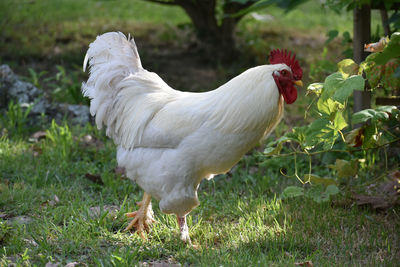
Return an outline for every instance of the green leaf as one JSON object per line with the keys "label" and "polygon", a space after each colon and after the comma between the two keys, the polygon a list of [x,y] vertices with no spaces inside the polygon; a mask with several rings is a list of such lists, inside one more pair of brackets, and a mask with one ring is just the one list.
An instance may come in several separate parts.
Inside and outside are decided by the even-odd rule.
{"label": "green leaf", "polygon": [[325,79],[324,85],[324,89],[321,95],[322,100],[326,100],[330,98],[343,104],[347,99],[353,92],[355,90],[364,90],[364,78],[359,75],[354,75],[344,80],[342,73],[338,72],[330,75]]}
{"label": "green leaf", "polygon": [[357,75],[359,71],[359,65],[355,63],[352,59],[344,59],[338,63],[338,67],[339,73],[340,71],[345,79],[352,75]]}
{"label": "green leaf", "polygon": [[335,170],[336,170],[337,176],[339,178],[355,177],[358,172],[358,162],[356,161],[349,161],[340,159],[336,159],[335,165],[331,166],[330,167]]}
{"label": "green leaf", "polygon": [[330,75],[325,79],[324,84],[324,89],[321,95],[321,97],[324,101],[325,100],[332,97],[335,92],[337,87],[338,87],[338,84],[343,81],[343,77],[341,73],[339,72],[337,72]]}
{"label": "green leaf", "polygon": [[329,116],[339,110],[344,108],[344,106],[338,102],[333,100],[330,98],[329,98],[325,100],[321,98],[319,98],[317,102],[317,107],[320,112]]}
{"label": "green leaf", "polygon": [[361,123],[365,122],[374,117],[374,115],[375,111],[370,109],[365,109],[367,110],[364,110],[357,112],[352,115],[352,122],[355,124]]}
{"label": "green leaf", "polygon": [[326,36],[328,37],[328,38],[325,43],[325,44],[329,44],[332,40],[338,36],[339,32],[336,30],[332,30],[328,32]]}
{"label": "green leaf", "polygon": [[313,174],[307,174],[305,175],[304,176],[304,181],[309,181],[313,184],[319,184],[327,186],[327,185],[336,184],[336,181],[334,179],[330,178],[323,178],[317,175]]}
{"label": "green leaf", "polygon": [[343,116],[342,112],[338,111],[337,111],[334,118],[333,122],[334,128],[337,131],[341,130],[346,127],[347,127],[348,124],[347,123]]}
{"label": "green leaf", "polygon": [[[312,186],[305,194],[306,197],[311,199],[316,202],[319,203],[326,201],[326,194],[324,197],[324,187],[321,185],[314,185],[316,186]],[[329,198],[328,199],[329,201]]]}
{"label": "green leaf", "polygon": [[394,111],[399,109],[395,106],[380,106],[374,109],[376,110],[376,111],[389,113],[390,114],[396,112]]}
{"label": "green leaf", "polygon": [[294,197],[303,196],[304,194],[304,188],[296,186],[287,186],[282,193],[282,198],[290,198]]}
{"label": "green leaf", "polygon": [[331,184],[329,185],[328,185],[325,191],[326,194],[330,196],[335,195],[339,193],[339,189],[335,184]]}
{"label": "green leaf", "polygon": [[331,149],[338,135],[337,131],[334,129],[333,124],[329,119],[325,118],[321,118],[314,121],[308,126],[305,134],[306,138],[306,142],[301,144],[305,149],[309,149],[313,148],[316,144],[322,143],[324,149]]}
{"label": "green leaf", "polygon": [[352,120],[354,124],[362,123],[368,121],[370,118],[373,122],[385,120],[389,119],[389,114],[393,113],[398,108],[394,106],[381,106],[375,109],[366,109],[353,114],[352,116]]}
{"label": "green leaf", "polygon": [[284,143],[292,141],[293,139],[285,135],[279,138],[279,139],[268,144],[264,151],[264,154],[271,156],[271,155],[275,155],[279,154],[282,149]]}
{"label": "green leaf", "polygon": [[338,84],[338,86],[333,96],[333,99],[341,103],[344,103],[347,99],[353,92],[355,90],[364,91],[365,81],[363,77],[359,75],[353,75]]}

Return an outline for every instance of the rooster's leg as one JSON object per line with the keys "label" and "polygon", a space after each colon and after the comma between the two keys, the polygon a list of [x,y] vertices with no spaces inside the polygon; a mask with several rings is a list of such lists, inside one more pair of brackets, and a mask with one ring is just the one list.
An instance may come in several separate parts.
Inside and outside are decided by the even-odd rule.
{"label": "rooster's leg", "polygon": [[128,217],[129,217],[133,218],[131,222],[129,224],[123,231],[127,231],[134,227],[136,228],[136,231],[144,240],[145,238],[143,230],[148,231],[151,224],[155,221],[153,218],[153,213],[151,203],[151,195],[150,195],[145,192],[142,201],[141,201],[137,203],[140,207],[138,211],[133,212],[124,214]]}
{"label": "rooster's leg", "polygon": [[179,217],[177,214],[177,218],[180,230],[180,239],[186,243],[190,245],[192,245],[189,234],[189,231],[186,220],[186,215],[182,217]]}

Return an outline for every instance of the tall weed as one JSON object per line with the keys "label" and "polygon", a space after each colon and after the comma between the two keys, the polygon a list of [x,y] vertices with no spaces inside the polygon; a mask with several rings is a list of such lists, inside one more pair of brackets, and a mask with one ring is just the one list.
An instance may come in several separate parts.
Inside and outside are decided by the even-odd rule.
{"label": "tall weed", "polygon": [[12,101],[10,101],[8,105],[8,109],[5,113],[5,115],[0,117],[0,125],[2,129],[4,129],[11,136],[21,137],[30,129],[27,127],[28,117],[33,106],[34,105],[21,105]]}
{"label": "tall weed", "polygon": [[53,119],[50,127],[46,132],[46,142],[44,142],[43,150],[47,152],[51,156],[62,159],[66,160],[71,158],[72,154],[72,150],[74,143],[73,135],[65,121],[63,125],[58,125]]}

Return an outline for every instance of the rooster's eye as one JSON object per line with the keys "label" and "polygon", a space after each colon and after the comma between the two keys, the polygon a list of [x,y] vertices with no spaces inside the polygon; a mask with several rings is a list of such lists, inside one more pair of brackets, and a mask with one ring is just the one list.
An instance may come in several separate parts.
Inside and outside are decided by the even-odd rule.
{"label": "rooster's eye", "polygon": [[282,70],[281,73],[283,76],[287,76],[288,72],[287,70]]}

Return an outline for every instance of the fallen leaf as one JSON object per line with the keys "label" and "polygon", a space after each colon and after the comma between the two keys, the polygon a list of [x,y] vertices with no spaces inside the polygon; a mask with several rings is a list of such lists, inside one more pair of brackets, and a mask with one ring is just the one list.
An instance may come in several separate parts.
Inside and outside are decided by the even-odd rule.
{"label": "fallen leaf", "polygon": [[86,173],[85,176],[86,178],[95,183],[100,185],[104,185],[104,182],[102,180],[100,175],[95,175],[88,173]]}
{"label": "fallen leaf", "polygon": [[374,53],[383,51],[383,50],[388,43],[389,42],[389,38],[387,37],[382,37],[379,42],[367,44],[364,45],[364,51],[367,52],[374,52]]}
{"label": "fallen leaf", "polygon": [[33,142],[37,142],[41,140],[46,138],[47,134],[45,131],[38,131],[31,135],[31,138],[30,136],[29,141]]}
{"label": "fallen leaf", "polygon": [[382,196],[373,196],[363,195],[353,194],[353,196],[356,201],[357,205],[361,205],[360,206],[364,205],[368,205],[372,207],[374,209],[386,209],[391,206],[390,205],[389,202],[385,200]]}
{"label": "fallen leaf", "polygon": [[397,204],[400,204],[400,171],[393,171],[388,176],[389,179],[380,184],[373,184],[368,187],[368,191],[371,195],[353,194],[353,197],[358,205],[368,205],[375,209],[386,209],[392,207]]}
{"label": "fallen leaf", "polygon": [[60,266],[60,265],[59,261],[58,263],[47,262],[49,263],[46,263],[45,267],[56,267]]}

